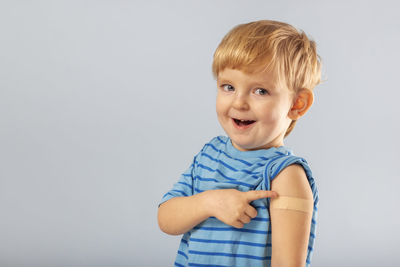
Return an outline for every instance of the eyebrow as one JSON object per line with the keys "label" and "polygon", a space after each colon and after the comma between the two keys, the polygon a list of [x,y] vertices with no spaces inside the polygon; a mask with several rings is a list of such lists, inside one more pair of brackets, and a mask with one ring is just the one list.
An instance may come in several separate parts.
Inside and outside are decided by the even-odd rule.
{"label": "eyebrow", "polygon": [[219,78],[221,79],[217,79],[217,83],[219,87],[221,85],[228,84],[233,85],[235,83],[231,81],[231,80],[223,78]]}

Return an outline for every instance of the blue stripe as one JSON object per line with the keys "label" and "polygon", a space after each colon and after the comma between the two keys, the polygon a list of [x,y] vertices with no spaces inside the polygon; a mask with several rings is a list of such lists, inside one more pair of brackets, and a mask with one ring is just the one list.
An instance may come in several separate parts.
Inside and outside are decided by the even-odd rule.
{"label": "blue stripe", "polygon": [[252,218],[251,220],[260,221],[266,221],[266,222],[270,221],[269,218],[262,218],[254,217],[256,218]]}
{"label": "blue stripe", "polygon": [[257,166],[261,167],[265,166],[265,162],[261,162],[257,163]]}
{"label": "blue stripe", "polygon": [[315,235],[312,233],[310,233],[310,236],[315,239]]}
{"label": "blue stripe", "polygon": [[[236,179],[232,178],[227,176],[218,169],[213,169],[209,167],[204,165],[197,162],[195,163],[197,163],[197,167],[199,167],[203,169],[205,169],[211,172],[216,172],[218,173],[225,178],[229,180],[235,180],[236,182]],[[260,177],[256,175],[252,175],[251,177],[255,179],[261,178]],[[258,175],[260,174],[259,172]]]}
{"label": "blue stripe", "polygon": [[214,256],[224,256],[238,258],[246,258],[258,260],[267,260],[272,258],[270,256],[262,257],[255,256],[251,255],[243,254],[236,254],[217,252],[207,252],[199,251],[189,250],[189,254],[205,255]]}
{"label": "blue stripe", "polygon": [[192,185],[189,184],[184,182],[178,182],[178,184],[181,184],[186,186],[190,188],[191,189],[192,189]]}
{"label": "blue stripe", "polygon": [[218,182],[216,179],[212,178],[203,178],[199,176],[196,176],[195,179],[197,179],[201,181],[211,181]]}
{"label": "blue stripe", "polygon": [[177,196],[170,193],[167,193],[164,197],[168,196],[169,195],[173,197],[175,197]]}
{"label": "blue stripe", "polygon": [[219,159],[216,159],[212,157],[206,153],[202,152],[204,153],[200,153],[205,156],[211,160],[221,164],[228,168],[229,169],[233,171],[239,171],[249,174],[259,174],[259,172],[255,172],[249,171],[245,169],[241,170],[238,170],[233,167],[227,163],[226,163],[223,161]]}
{"label": "blue stripe", "polygon": [[313,250],[313,248],[309,246],[308,245],[308,250],[312,252]]}
{"label": "blue stripe", "polygon": [[[278,154],[280,155],[278,156],[282,156],[283,154],[283,156],[290,155],[292,154],[288,154],[280,151],[275,150],[274,152]],[[271,159],[263,156],[258,157],[263,160],[268,160]],[[289,150],[288,153],[290,153]]]}
{"label": "blue stripe", "polygon": [[189,261],[188,266],[201,267],[205,266],[206,267],[229,267],[231,266],[222,265],[218,265],[212,264],[213,265],[208,264],[205,264],[191,263]]}
{"label": "blue stripe", "polygon": [[203,243],[207,243],[226,244],[235,244],[252,246],[261,247],[265,247],[268,245],[264,244],[251,242],[240,241],[222,240],[214,240],[206,239],[190,238],[190,241]]}
{"label": "blue stripe", "polygon": [[241,159],[234,158],[226,153],[227,152],[217,149],[214,145],[210,144],[206,144],[205,146],[209,146],[217,152],[224,154],[225,156],[229,158],[243,163],[248,166],[252,166],[253,164]]}
{"label": "blue stripe", "polygon": [[211,168],[200,163],[196,162],[198,168],[199,166],[200,168],[208,170],[212,172],[215,172],[215,170]]}
{"label": "blue stripe", "polygon": [[[269,218],[256,217],[251,219],[252,220],[259,221],[263,221],[267,222],[270,221]],[[218,220],[216,217],[212,216],[208,218],[210,219],[214,219]]]}
{"label": "blue stripe", "polygon": [[219,163],[220,163],[229,169],[233,170],[234,171],[238,171],[238,170],[234,168],[222,161],[219,161]]}
{"label": "blue stripe", "polygon": [[180,267],[185,267],[185,266],[176,262],[175,261],[174,265]]}
{"label": "blue stripe", "polygon": [[267,207],[265,206],[252,206],[256,209],[267,209]]}
{"label": "blue stripe", "polygon": [[[215,170],[215,171],[225,178],[231,180],[238,180],[227,176],[218,169]],[[251,178],[256,179],[262,178],[256,175],[252,175]]]}
{"label": "blue stripe", "polygon": [[[232,170],[237,170],[231,166],[227,164],[223,161],[219,159],[214,158],[208,154],[204,152],[203,152],[200,154],[208,158],[213,161],[218,162],[216,163],[226,164],[226,166]],[[240,161],[242,161],[231,157],[226,154],[229,158]],[[247,166],[251,166],[252,164],[247,162],[245,163]]]}
{"label": "blue stripe", "polygon": [[182,176],[187,177],[191,177],[193,175],[189,174],[182,174]]}
{"label": "blue stripe", "polygon": [[261,173],[257,172],[253,172],[245,169],[243,169],[239,171],[252,175],[258,175]]}
{"label": "blue stripe", "polygon": [[219,135],[217,138],[221,143],[226,144],[227,142],[228,141],[223,141],[220,137]]}
{"label": "blue stripe", "polygon": [[204,152],[203,152],[200,154],[210,159],[211,160],[217,162],[218,164],[220,160],[218,160],[212,157],[208,154]]}
{"label": "blue stripe", "polygon": [[183,243],[187,245],[188,243],[188,241],[182,238],[181,241]]}
{"label": "blue stripe", "polygon": [[197,230],[214,231],[230,231],[245,232],[257,234],[269,234],[272,232],[268,231],[265,231],[248,229],[229,227],[194,227],[193,229]]}
{"label": "blue stripe", "polygon": [[213,170],[215,171],[225,178],[229,180],[234,180],[236,179],[227,176],[218,169],[215,169],[217,170]]}
{"label": "blue stripe", "polygon": [[179,250],[178,249],[178,254],[179,254],[186,258],[187,260],[188,258],[188,256],[183,252]]}
{"label": "blue stripe", "polygon": [[241,185],[246,186],[250,188],[254,187],[253,186],[253,185],[247,183],[241,182],[239,182],[235,180],[221,181],[216,180],[218,179],[210,178],[203,178],[199,176],[196,176],[195,179],[197,179],[201,181],[212,181],[217,183],[220,182],[224,182],[228,183]]}
{"label": "blue stripe", "polygon": [[201,193],[205,191],[203,190],[199,190],[201,189],[194,188],[195,193]]}
{"label": "blue stripe", "polygon": [[[203,169],[205,169],[211,172],[216,172],[218,173],[225,178],[229,180],[237,181],[236,180],[238,179],[232,178],[227,176],[218,169],[213,169],[209,167],[202,164],[195,162],[197,163],[197,167],[199,167]],[[251,177],[256,179],[261,178],[259,177],[254,175]]]}

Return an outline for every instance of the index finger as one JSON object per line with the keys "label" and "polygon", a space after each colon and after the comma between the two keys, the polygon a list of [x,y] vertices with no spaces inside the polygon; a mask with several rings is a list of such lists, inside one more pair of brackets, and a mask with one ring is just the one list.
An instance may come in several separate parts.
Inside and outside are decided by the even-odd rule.
{"label": "index finger", "polygon": [[246,197],[248,202],[250,202],[258,199],[267,198],[271,198],[278,197],[278,195],[275,191],[259,190],[253,190],[246,192]]}

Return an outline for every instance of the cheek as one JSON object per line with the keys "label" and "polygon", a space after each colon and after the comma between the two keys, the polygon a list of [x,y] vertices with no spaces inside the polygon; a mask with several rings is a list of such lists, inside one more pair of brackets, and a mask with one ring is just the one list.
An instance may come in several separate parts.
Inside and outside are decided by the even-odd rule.
{"label": "cheek", "polygon": [[273,114],[269,113],[270,114],[265,115],[263,119],[264,120],[262,120],[265,125],[268,125],[272,127],[274,125],[278,123],[279,119],[276,115],[277,114]]}
{"label": "cheek", "polygon": [[259,119],[266,124],[273,124],[278,121],[280,120],[280,113],[281,113],[278,109],[277,111],[277,107],[272,105],[268,105],[266,106],[262,106],[257,110],[258,116],[258,117],[262,119]]}
{"label": "cheek", "polygon": [[217,97],[216,104],[216,111],[218,115],[222,115],[222,114],[226,113],[227,109],[226,106],[227,106],[225,102],[219,97]]}
{"label": "cheek", "polygon": [[217,101],[216,105],[216,109],[217,115],[220,115],[221,113],[221,104]]}

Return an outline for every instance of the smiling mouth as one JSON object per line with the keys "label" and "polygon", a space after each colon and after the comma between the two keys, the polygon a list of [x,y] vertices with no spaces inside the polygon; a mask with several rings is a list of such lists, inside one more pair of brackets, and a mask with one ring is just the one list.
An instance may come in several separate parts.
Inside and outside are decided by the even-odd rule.
{"label": "smiling mouth", "polygon": [[256,121],[252,120],[241,120],[233,118],[234,121],[236,125],[241,126],[246,126],[254,123]]}

